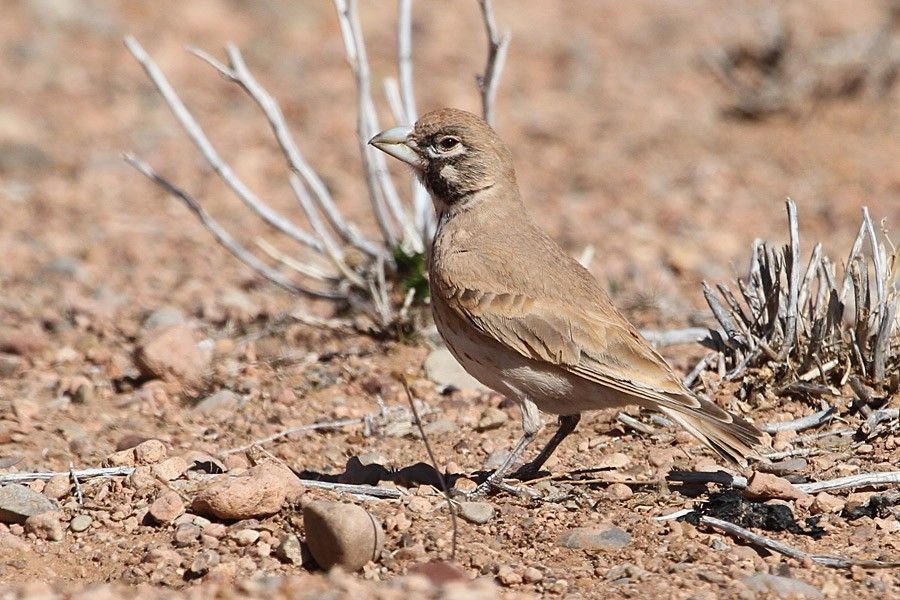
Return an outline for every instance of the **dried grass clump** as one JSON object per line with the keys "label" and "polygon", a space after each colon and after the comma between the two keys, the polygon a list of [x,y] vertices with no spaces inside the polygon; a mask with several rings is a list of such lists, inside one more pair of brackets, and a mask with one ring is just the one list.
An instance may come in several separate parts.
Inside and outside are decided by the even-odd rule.
{"label": "dried grass clump", "polygon": [[[727,380],[741,378],[746,385],[774,386],[781,391],[799,391],[812,394],[833,393],[849,383],[858,396],[868,396],[864,384],[886,399],[900,390],[900,321],[898,317],[900,254],[884,230],[877,230],[867,210],[863,209],[862,223],[839,278],[835,263],[823,254],[821,243],[816,245],[807,261],[802,262],[796,207],[789,199],[787,207],[791,243],[781,248],[759,241],[755,241],[748,276],[737,281],[737,295],[730,286],[719,284],[714,290],[704,283],[704,295],[722,330],[712,330],[711,335]],[[745,371],[752,368],[758,369],[753,376]]]}

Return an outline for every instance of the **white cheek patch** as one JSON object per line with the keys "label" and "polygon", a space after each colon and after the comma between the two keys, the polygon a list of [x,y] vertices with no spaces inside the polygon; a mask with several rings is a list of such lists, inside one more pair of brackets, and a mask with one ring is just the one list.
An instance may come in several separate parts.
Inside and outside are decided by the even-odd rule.
{"label": "white cheek patch", "polygon": [[456,168],[452,165],[447,164],[443,166],[440,170],[440,176],[444,179],[451,182],[456,182],[458,178],[458,172]]}

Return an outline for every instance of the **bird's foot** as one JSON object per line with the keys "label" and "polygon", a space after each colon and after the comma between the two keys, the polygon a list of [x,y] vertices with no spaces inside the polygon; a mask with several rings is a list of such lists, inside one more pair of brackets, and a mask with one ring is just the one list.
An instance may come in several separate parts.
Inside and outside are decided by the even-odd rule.
{"label": "bird's foot", "polygon": [[483,499],[493,491],[499,491],[508,493],[522,499],[529,500],[533,500],[541,498],[540,493],[526,486],[516,486],[488,478],[473,490],[469,492],[458,492],[454,494],[460,501],[478,501]]}

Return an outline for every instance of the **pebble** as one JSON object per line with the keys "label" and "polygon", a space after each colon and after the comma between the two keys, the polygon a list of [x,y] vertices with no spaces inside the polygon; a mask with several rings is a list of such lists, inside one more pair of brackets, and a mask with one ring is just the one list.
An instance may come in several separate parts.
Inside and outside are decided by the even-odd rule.
{"label": "pebble", "polygon": [[159,496],[149,507],[148,513],[153,520],[159,524],[164,525],[170,523],[183,514],[185,510],[184,504],[179,494],[173,491],[168,491]]}
{"label": "pebble", "polygon": [[253,529],[242,529],[231,533],[229,537],[237,543],[237,545],[243,547],[253,545],[260,537],[260,533]]}
{"label": "pebble", "polygon": [[607,489],[607,494],[611,499],[620,501],[625,500],[633,496],[633,490],[626,484],[617,482],[610,485]]}
{"label": "pebble", "polygon": [[169,305],[165,305],[158,308],[148,315],[143,324],[144,329],[148,331],[178,325],[182,325],[186,321],[184,313],[177,307]]}
{"label": "pebble", "polygon": [[88,529],[91,525],[93,521],[91,517],[87,515],[82,514],[74,517],[71,521],[69,525],[70,529],[74,532],[82,532]]}
{"label": "pebble", "polygon": [[215,550],[209,549],[198,552],[191,563],[189,570],[192,575],[199,577],[201,577],[207,573],[213,568],[219,564],[220,560],[219,554]]}
{"label": "pebble", "polygon": [[286,502],[296,500],[303,492],[302,486],[294,473],[281,465],[267,462],[253,467],[240,477],[221,477],[214,479],[193,500],[192,509],[199,514],[225,520],[237,520],[267,517],[278,513]]}
{"label": "pebble", "polygon": [[615,526],[611,526],[603,528],[578,527],[570,529],[562,534],[559,539],[560,546],[575,549],[594,549],[613,550],[622,548],[631,543],[631,536],[622,528]]}
{"label": "pebble", "polygon": [[152,439],[142,442],[133,448],[136,464],[141,465],[152,465],[163,461],[167,456],[167,449],[162,441],[155,439]]}
{"label": "pebble", "polygon": [[620,452],[607,454],[600,457],[596,467],[600,469],[621,469],[627,467],[631,462],[631,458],[627,455]]}
{"label": "pebble", "polygon": [[486,389],[482,384],[469,374],[465,370],[456,360],[446,347],[441,347],[432,351],[425,360],[424,369],[427,377],[438,386],[460,389]]}
{"label": "pebble", "polygon": [[483,524],[487,523],[493,519],[496,512],[494,507],[491,503],[485,502],[472,502],[466,501],[459,503],[458,508],[460,517],[471,523],[478,524]]}
{"label": "pebble", "polygon": [[671,466],[674,464],[676,455],[681,453],[680,451],[674,448],[652,448],[648,454],[648,462],[653,466],[657,468],[666,468]]}
{"label": "pebble", "polygon": [[238,406],[240,399],[235,393],[227,389],[222,389],[200,400],[194,407],[194,411],[199,413],[208,415],[220,410],[225,411],[232,411]]}
{"label": "pebble", "polygon": [[502,427],[509,419],[508,414],[503,410],[496,407],[487,407],[482,411],[475,429],[480,432],[496,429]]}
{"label": "pebble", "polygon": [[809,510],[814,514],[833,513],[838,513],[845,507],[845,501],[841,498],[830,494],[826,492],[821,492],[815,496],[815,498]]}
{"label": "pebble", "polygon": [[227,533],[227,529],[225,525],[220,523],[216,523],[210,522],[209,524],[202,527],[203,534],[218,539],[224,538]]}
{"label": "pebble", "polygon": [[185,323],[181,323],[148,331],[140,342],[135,355],[135,362],[145,376],[188,384],[198,383],[211,362],[212,352],[199,345],[194,329]]}
{"label": "pebble", "polygon": [[164,481],[171,481],[177,479],[186,472],[189,466],[184,458],[180,456],[175,456],[166,459],[159,463],[152,465],[151,472],[154,476]]}
{"label": "pebble", "polygon": [[57,474],[50,478],[47,482],[42,492],[46,496],[54,500],[58,500],[68,495],[72,484],[68,474]]}
{"label": "pebble", "polygon": [[191,523],[185,523],[180,525],[176,528],[173,536],[173,540],[176,547],[185,547],[190,545],[197,541],[201,534],[201,528]]}
{"label": "pebble", "polygon": [[760,499],[764,500],[769,499],[796,500],[809,498],[810,495],[802,491],[785,479],[768,473],[756,471],[751,477],[744,491],[744,495],[748,498],[753,499]]}
{"label": "pebble", "polygon": [[411,496],[408,501],[407,508],[414,513],[421,514],[430,513],[433,508],[432,502],[428,498],[420,496]]}
{"label": "pebble", "polygon": [[384,533],[381,523],[363,508],[352,504],[324,501],[316,501],[306,505],[303,510],[303,517],[307,544],[313,558],[326,571],[337,565],[349,572],[358,571],[371,560],[376,560],[380,555],[384,542]]}
{"label": "pebble", "polygon": [[56,503],[42,494],[37,492],[26,486],[18,484],[12,484],[0,487],[0,523],[23,523],[30,517],[51,511],[55,511],[57,507]]}
{"label": "pebble", "polygon": [[522,578],[525,583],[533,584],[539,582],[543,580],[544,576],[543,572],[535,567],[529,566],[523,571]]}
{"label": "pebble", "polygon": [[762,594],[772,594],[778,598],[785,598],[811,600],[819,600],[824,598],[823,592],[813,586],[801,580],[764,573],[757,573],[744,579],[743,583],[752,591]]}
{"label": "pebble", "polygon": [[296,566],[301,566],[304,562],[304,554],[302,545],[298,537],[294,534],[286,534],[280,541],[274,552],[276,557],[283,561]]}
{"label": "pebble", "polygon": [[64,537],[64,529],[61,520],[61,512],[53,511],[33,515],[25,521],[25,531],[33,534],[40,539],[56,542],[62,541]]}
{"label": "pebble", "polygon": [[503,586],[511,586],[520,584],[523,582],[523,578],[521,574],[517,572],[514,568],[508,565],[501,565],[497,571],[496,578]]}

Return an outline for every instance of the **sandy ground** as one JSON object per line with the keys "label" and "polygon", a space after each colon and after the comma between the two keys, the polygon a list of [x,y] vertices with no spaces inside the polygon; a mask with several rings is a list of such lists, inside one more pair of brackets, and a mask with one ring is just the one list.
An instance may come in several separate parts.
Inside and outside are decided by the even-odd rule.
{"label": "sandy ground", "polygon": [[[275,318],[292,307],[326,316],[329,306],[292,297],[264,281],[225,253],[180,203],[164,195],[123,162],[120,152],[133,150],[201,199],[210,212],[248,244],[263,234],[286,252],[302,252],[247,213],[191,146],[121,42],[130,33],[153,55],[235,170],[275,207],[303,221],[290,195],[284,162],[253,104],[183,49],[192,44],[217,54],[229,40],[239,44],[258,79],[278,98],[300,144],[347,214],[373,235],[356,145],[354,88],[331,3],[198,1],[179,3],[19,0],[6,5],[0,24],[0,261],[2,356],[0,375],[0,473],[89,468],[144,439],[161,439],[169,456],[213,456],[292,426],[377,413],[376,395],[391,407],[407,401],[393,374],[404,370],[432,412],[432,442],[440,459],[461,473],[476,473],[520,434],[517,412],[496,395],[469,389],[442,395],[421,369],[430,345],[339,335]],[[791,33],[792,80],[843,81],[847,65],[824,60],[854,36],[871,36],[886,20],[881,2],[784,3],[527,1],[497,0],[498,21],[514,36],[498,100],[498,131],[511,146],[526,202],[544,226],[573,254],[592,243],[598,252],[591,267],[626,313],[643,327],[709,325],[699,282],[727,281],[744,272],[753,239],[786,240],[784,198],[797,201],[805,254],[816,240],[838,261],[847,253],[865,205],[894,232],[900,219],[900,90],[866,83],[836,99],[794,90],[788,110],[755,121],[726,116],[735,98],[705,66],[710,54],[727,47],[760,45],[767,18],[779,14]],[[709,464],[710,455],[670,429],[646,436],[616,424],[614,412],[588,416],[547,467],[554,476],[613,462],[597,483],[559,483],[566,499],[536,504],[501,494],[491,498],[497,513],[487,524],[460,523],[457,563],[474,587],[440,592],[428,578],[404,576],[413,565],[448,557],[451,530],[445,505],[429,485],[400,500],[364,500],[311,489],[272,518],[227,527],[269,532],[244,547],[229,536],[177,545],[174,526],[147,524],[141,519],[161,489],[141,492],[123,478],[90,480],[82,503],[72,494],[61,498],[63,526],[80,513],[92,517],[90,528],[51,543],[17,525],[0,525],[0,586],[9,586],[7,597],[101,597],[91,584],[140,585],[139,591],[105,587],[107,597],[324,597],[463,595],[706,598],[768,598],[746,581],[757,572],[804,580],[825,597],[892,597],[900,592],[897,569],[831,569],[754,549],[706,528],[652,519],[699,500],[658,482],[669,468]],[[414,35],[419,110],[448,106],[479,110],[473,76],[483,68],[485,44],[476,2],[417,2]],[[304,534],[298,506],[325,497],[360,503],[387,524],[385,551],[358,575],[320,573],[267,554],[286,533]],[[353,426],[291,436],[266,445],[266,450],[299,471],[340,474],[350,458],[363,456],[395,470],[427,459],[420,441],[404,432]],[[198,381],[160,381],[139,375],[134,352],[147,340],[147,318],[164,306],[181,315],[214,356]],[[824,537],[770,534],[807,551],[897,561],[897,520],[824,515]],[[851,456],[838,448],[811,459],[800,475],[813,480],[889,468],[900,459],[893,436]],[[362,10],[375,81],[394,74],[395,6],[367,1]],[[577,550],[558,543],[567,529],[622,527],[631,539],[617,550]],[[757,422],[787,419],[817,410],[801,398],[773,398],[750,415]],[[222,561],[207,576],[189,577],[189,566],[202,549],[215,549]],[[193,408],[197,401],[225,388],[235,393],[236,403],[207,412]],[[675,367],[687,371],[703,352],[697,346],[666,349]],[[252,461],[235,452],[224,467],[242,473]],[[500,422],[494,429],[475,431],[487,407]],[[798,518],[810,514],[810,502],[793,501]],[[627,481],[629,494],[610,484]]]}

